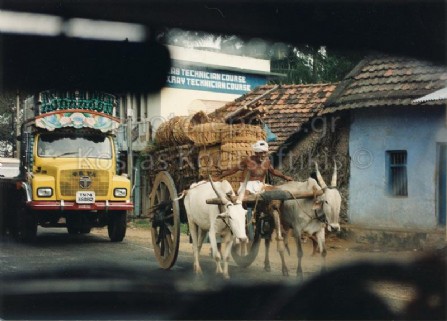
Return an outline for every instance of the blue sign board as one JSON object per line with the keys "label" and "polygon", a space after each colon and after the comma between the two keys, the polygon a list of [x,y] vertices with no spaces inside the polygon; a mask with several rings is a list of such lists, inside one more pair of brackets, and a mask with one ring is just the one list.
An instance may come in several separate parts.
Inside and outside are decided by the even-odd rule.
{"label": "blue sign board", "polygon": [[199,90],[235,94],[244,94],[254,89],[254,88],[267,83],[267,75],[256,75],[244,73],[240,73],[231,71],[214,70],[210,69],[191,66],[184,67],[178,66],[172,66],[167,78],[167,87],[194,90]]}

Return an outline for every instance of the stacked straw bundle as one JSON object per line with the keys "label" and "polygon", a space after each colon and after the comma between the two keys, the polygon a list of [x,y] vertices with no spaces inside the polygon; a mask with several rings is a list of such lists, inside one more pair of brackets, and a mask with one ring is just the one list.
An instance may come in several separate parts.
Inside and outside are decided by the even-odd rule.
{"label": "stacked straw bundle", "polygon": [[261,127],[256,125],[240,124],[235,124],[229,125],[222,129],[221,138],[222,144],[231,143],[254,143],[259,140],[264,140],[266,136],[265,137],[265,133]]}
{"label": "stacked straw bundle", "polygon": [[222,130],[228,126],[227,124],[223,123],[211,122],[207,122],[209,123],[204,123],[193,126],[192,130],[190,132],[190,136],[196,146],[211,146],[216,145],[221,143],[221,136]]}
{"label": "stacked straw bundle", "polygon": [[202,146],[199,151],[198,156],[199,177],[203,179],[208,179],[209,175],[213,176],[217,176],[221,174],[220,163],[221,154],[220,145],[216,145],[212,146]]}
{"label": "stacked straw bundle", "polygon": [[[175,117],[160,125],[155,136],[158,146],[166,146],[166,148],[151,153],[154,163],[153,175],[162,170],[167,170],[174,179],[175,183],[185,189],[185,182],[190,183],[199,179],[208,179],[209,175],[214,176],[220,176],[222,172],[239,165],[243,159],[253,155],[252,145],[259,140],[265,140],[266,134],[260,126],[243,124],[232,124],[209,122],[206,114],[201,111],[192,116],[184,117]],[[231,184],[236,192],[244,178],[244,172],[238,173],[225,177]],[[186,166],[182,160],[187,159]]]}
{"label": "stacked straw bundle", "polygon": [[173,178],[176,188],[181,191],[182,190],[189,187],[190,184],[197,181],[197,167],[198,149],[191,144],[184,144],[186,145],[172,146],[158,150],[146,156],[145,160],[142,163],[142,167],[147,171],[146,174],[150,181],[153,182],[157,174],[161,171],[167,171]]}
{"label": "stacked straw bundle", "polygon": [[[249,157],[254,154],[252,146],[257,140],[265,140],[266,135],[262,128],[259,126],[243,124],[234,124],[236,125],[231,125],[222,131],[221,156],[221,170],[223,171],[237,166],[244,159]],[[225,177],[230,183],[236,192],[239,188],[240,184],[244,179],[244,172],[237,172],[238,173]]]}
{"label": "stacked straw bundle", "polygon": [[[221,138],[220,143],[212,146],[201,146],[199,153],[199,177],[206,179],[210,173],[213,177],[219,175],[224,171],[239,165],[243,159],[253,155],[253,151],[252,146],[256,141],[265,139],[266,135],[262,128],[258,126],[242,124],[231,125],[225,124],[221,126],[220,133]],[[238,172],[235,174],[225,177],[231,184],[235,192],[239,187],[240,183],[244,178],[244,172]]]}
{"label": "stacked straw bundle", "polygon": [[166,146],[181,145],[193,143],[193,138],[191,135],[192,130],[196,125],[201,124],[208,122],[208,116],[202,111],[201,111],[191,116],[176,116],[161,124],[157,130],[155,135],[155,139],[159,146]]}

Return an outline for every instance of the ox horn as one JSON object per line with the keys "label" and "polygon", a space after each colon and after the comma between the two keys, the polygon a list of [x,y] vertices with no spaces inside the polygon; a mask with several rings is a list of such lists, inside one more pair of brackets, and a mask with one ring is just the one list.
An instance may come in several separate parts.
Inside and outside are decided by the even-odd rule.
{"label": "ox horn", "polygon": [[315,166],[316,174],[318,182],[320,186],[323,190],[327,189],[327,186],[319,171],[318,166],[319,165],[315,162],[314,161]]}
{"label": "ox horn", "polygon": [[223,206],[224,205],[230,202],[232,202],[231,201],[227,199],[226,195],[220,190],[216,187],[212,179],[211,175],[209,175],[209,179],[212,187],[218,197],[222,202]]}
{"label": "ox horn", "polygon": [[240,194],[238,195],[237,202],[242,202],[244,198],[246,189],[247,187],[247,183],[249,179],[250,175],[249,171],[247,171],[241,190]]}
{"label": "ox horn", "polygon": [[331,181],[331,187],[336,187],[337,183],[337,165],[335,159],[334,161],[334,168]]}

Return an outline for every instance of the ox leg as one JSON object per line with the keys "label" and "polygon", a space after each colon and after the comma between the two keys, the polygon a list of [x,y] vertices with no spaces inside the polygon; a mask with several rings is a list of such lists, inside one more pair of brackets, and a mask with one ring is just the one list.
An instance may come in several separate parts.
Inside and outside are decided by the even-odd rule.
{"label": "ox leg", "polygon": [[216,225],[216,220],[214,220],[214,221],[211,225],[211,227],[208,234],[212,250],[213,257],[216,263],[216,273],[219,274],[223,273],[221,265],[221,254],[218,248],[217,243],[216,234],[216,230],[214,226],[215,223]]}
{"label": "ox leg", "polygon": [[276,208],[273,211],[273,215],[275,223],[276,229],[275,229],[277,244],[277,249],[279,253],[281,259],[282,265],[282,272],[284,276],[288,276],[289,275],[287,266],[285,260],[284,256],[285,248],[284,239],[282,235],[281,228],[281,224],[279,212]]}
{"label": "ox leg", "polygon": [[265,271],[270,272],[271,270],[270,262],[269,257],[269,253],[271,238],[269,237],[267,238],[265,238],[265,252],[264,269]]}
{"label": "ox leg", "polygon": [[285,229],[281,232],[283,233],[284,243],[285,249],[286,249],[289,256],[290,256],[289,238],[289,229]]}
{"label": "ox leg", "polygon": [[193,269],[196,274],[202,274],[202,271],[199,262],[199,254],[198,241],[198,237],[199,231],[198,233],[199,228],[196,224],[191,221],[193,220],[189,220],[189,228],[191,236],[193,248],[194,261],[193,265]]}
{"label": "ox leg", "polygon": [[205,231],[200,228],[198,230],[198,252],[200,256],[200,252],[203,245],[203,242],[207,234],[207,231]]}
{"label": "ox leg", "polygon": [[327,252],[325,242],[325,232],[324,228],[321,229],[315,234],[316,236],[319,249],[322,259],[322,266],[321,271],[324,272],[326,271],[326,258]]}
{"label": "ox leg", "polygon": [[301,280],[299,281],[303,281],[302,259],[303,255],[302,242],[300,230],[299,231],[298,227],[294,227],[293,230],[293,235],[295,239],[296,242],[297,252],[298,263],[297,268],[297,277]]}
{"label": "ox leg", "polygon": [[231,234],[232,233],[226,233],[222,241],[222,247],[223,259],[222,257],[223,265],[223,276],[225,279],[229,279],[229,262],[232,245],[234,240]]}
{"label": "ox leg", "polygon": [[309,238],[311,239],[313,248],[312,255],[313,256],[317,254],[318,251],[319,253],[318,242],[317,237],[314,235],[310,235]]}

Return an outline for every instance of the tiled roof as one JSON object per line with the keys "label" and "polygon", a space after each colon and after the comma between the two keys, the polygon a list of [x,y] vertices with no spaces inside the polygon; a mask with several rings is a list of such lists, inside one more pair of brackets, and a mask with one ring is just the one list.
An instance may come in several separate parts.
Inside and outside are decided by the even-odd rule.
{"label": "tiled roof", "polygon": [[[314,84],[310,85],[267,85],[261,86],[218,109],[209,116],[223,119],[238,121],[244,121],[250,123],[250,119],[260,119],[269,126],[273,133],[277,135],[277,141],[269,143],[271,152],[276,152],[279,146],[283,143],[293,134],[300,130],[301,126],[307,122],[320,111],[324,103],[336,88],[337,84]],[[228,118],[232,115],[231,119]]]}
{"label": "tiled roof", "polygon": [[435,65],[431,63],[420,61],[410,58],[386,56],[385,55],[368,57],[360,62],[345,78],[340,84],[329,100],[325,103],[325,107],[320,114],[330,113],[336,111],[348,109],[372,107],[395,106],[445,105],[446,100],[430,101],[422,103],[413,103],[412,101],[423,96],[447,86],[447,68]]}

